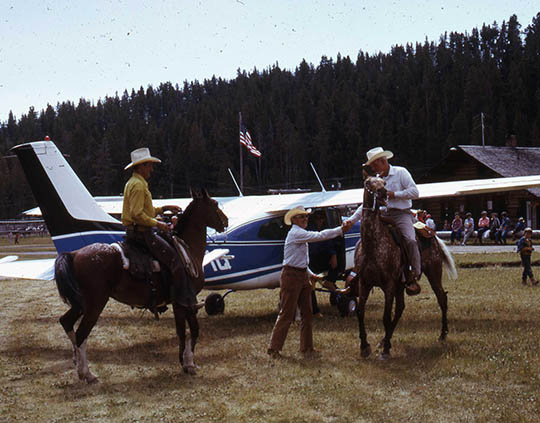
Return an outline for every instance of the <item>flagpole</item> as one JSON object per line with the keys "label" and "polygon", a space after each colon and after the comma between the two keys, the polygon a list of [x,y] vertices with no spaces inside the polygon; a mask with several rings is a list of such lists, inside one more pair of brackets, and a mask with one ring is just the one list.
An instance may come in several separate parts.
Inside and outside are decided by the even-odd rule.
{"label": "flagpole", "polygon": [[[243,181],[243,160],[242,143],[239,142],[240,165],[240,189],[243,193],[244,190]],[[239,128],[238,135],[242,129],[242,119],[241,112],[239,112]]]}

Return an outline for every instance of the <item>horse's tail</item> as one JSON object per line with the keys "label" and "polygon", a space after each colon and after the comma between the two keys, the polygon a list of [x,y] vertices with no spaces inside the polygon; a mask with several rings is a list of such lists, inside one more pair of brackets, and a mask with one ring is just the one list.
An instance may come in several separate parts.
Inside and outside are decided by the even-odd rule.
{"label": "horse's tail", "polygon": [[455,263],[452,256],[445,243],[437,236],[435,237],[443,253],[443,261],[446,269],[449,276],[452,280],[456,280],[458,275],[457,274],[457,270],[455,266]]}
{"label": "horse's tail", "polygon": [[59,294],[63,301],[73,307],[81,308],[82,297],[77,280],[73,277],[73,254],[64,252],[59,254],[55,261],[55,278]]}

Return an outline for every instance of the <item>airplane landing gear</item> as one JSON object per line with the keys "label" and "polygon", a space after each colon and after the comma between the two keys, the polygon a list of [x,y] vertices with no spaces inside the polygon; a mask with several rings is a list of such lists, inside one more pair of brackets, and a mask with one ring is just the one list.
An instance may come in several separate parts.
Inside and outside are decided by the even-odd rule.
{"label": "airplane landing gear", "polygon": [[219,293],[212,293],[207,296],[205,300],[205,311],[209,316],[224,313],[225,305],[224,300],[227,295],[235,291],[231,289],[232,290],[228,290],[222,297]]}
{"label": "airplane landing gear", "polygon": [[346,295],[340,294],[336,294],[336,304],[341,316],[343,317],[351,315],[355,312],[357,307],[357,303],[356,298]]}
{"label": "airplane landing gear", "polygon": [[205,302],[205,310],[208,315],[213,315],[224,312],[224,308],[225,304],[224,303],[223,298],[220,294],[216,293],[211,293],[206,297]]}

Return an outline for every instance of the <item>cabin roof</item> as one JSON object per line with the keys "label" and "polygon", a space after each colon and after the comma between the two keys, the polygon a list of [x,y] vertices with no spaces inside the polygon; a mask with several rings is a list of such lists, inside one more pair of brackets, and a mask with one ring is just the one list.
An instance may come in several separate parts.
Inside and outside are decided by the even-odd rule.
{"label": "cabin roof", "polygon": [[467,154],[503,177],[523,176],[540,174],[540,148],[528,147],[511,147],[464,145],[457,146]]}
{"label": "cabin roof", "polygon": [[[458,145],[458,148],[468,155],[493,171],[504,177],[524,176],[540,174],[540,148],[534,147],[485,146],[470,145]],[[540,188],[534,188],[527,190],[534,195],[540,198]]]}

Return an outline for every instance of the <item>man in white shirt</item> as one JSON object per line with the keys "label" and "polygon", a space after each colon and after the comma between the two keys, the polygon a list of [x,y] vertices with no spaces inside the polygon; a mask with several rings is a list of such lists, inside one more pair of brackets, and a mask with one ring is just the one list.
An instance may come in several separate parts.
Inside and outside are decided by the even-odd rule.
{"label": "man in white shirt", "polygon": [[[410,209],[412,205],[412,200],[418,198],[419,191],[410,173],[406,168],[398,166],[391,166],[387,160],[393,157],[393,153],[385,150],[381,147],[375,147],[367,152],[367,162],[363,165],[369,165],[373,171],[385,180],[388,197],[388,205],[387,210],[383,212],[384,216],[393,220],[401,233],[408,258],[410,271],[406,275],[406,291],[408,295],[418,295],[421,289],[417,282],[421,275],[421,260],[414,228],[414,217]],[[344,222],[347,230],[361,218],[362,208],[361,206],[351,217]]]}
{"label": "man in white shirt", "polygon": [[426,222],[425,222],[427,226],[431,229],[435,231],[436,229],[436,225],[431,215],[432,214],[427,214],[426,217]]}
{"label": "man in white shirt", "polygon": [[300,331],[300,350],[303,354],[308,355],[314,353],[312,334],[312,314],[311,293],[312,287],[309,279],[317,279],[308,268],[309,257],[308,252],[308,243],[332,239],[345,233],[344,226],[324,230],[319,232],[306,230],[309,211],[305,210],[301,205],[288,211],[284,218],[285,223],[292,226],[285,239],[283,267],[280,280],[280,310],[273,329],[267,353],[273,358],[277,358],[284,344],[289,328],[295,317],[296,307],[299,307],[301,316]]}

